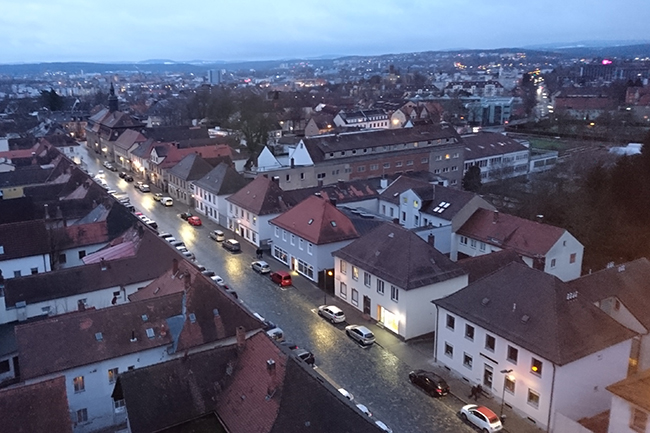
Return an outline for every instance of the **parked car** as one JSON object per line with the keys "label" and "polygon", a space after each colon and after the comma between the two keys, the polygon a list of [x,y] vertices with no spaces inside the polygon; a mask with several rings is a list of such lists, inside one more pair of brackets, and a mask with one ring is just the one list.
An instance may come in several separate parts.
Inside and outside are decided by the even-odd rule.
{"label": "parked car", "polygon": [[185,245],[183,241],[173,240],[175,241],[169,241],[169,238],[168,241],[173,247],[177,247],[181,246],[184,247]]}
{"label": "parked car", "polygon": [[214,271],[210,270],[203,270],[201,273],[206,276],[209,277],[215,276],[217,274]]}
{"label": "parked car", "polygon": [[277,271],[273,272],[270,272],[270,277],[273,282],[280,285],[280,286],[284,287],[292,285],[292,281],[291,276],[288,272],[284,271]]}
{"label": "parked car", "polygon": [[358,342],[360,344],[366,346],[372,345],[375,341],[374,335],[369,329],[362,325],[348,325],[345,329],[347,335]]}
{"label": "parked car", "polygon": [[223,248],[228,250],[231,252],[236,253],[241,251],[241,247],[238,241],[234,239],[228,239],[221,243]]}
{"label": "parked car", "polygon": [[150,192],[151,190],[148,184],[142,184],[141,186],[140,184],[139,190],[144,193]]}
{"label": "parked car", "polygon": [[172,237],[168,237],[164,238],[165,240],[171,244],[172,243],[177,241],[177,239],[175,237],[171,236]]}
{"label": "parked car", "polygon": [[357,408],[363,413],[369,417],[372,417],[372,414],[366,406],[362,404],[358,403],[357,405],[356,403]]}
{"label": "parked car", "polygon": [[118,176],[123,179],[127,174],[127,173],[122,171],[122,172],[119,173]]}
{"label": "parked car", "polygon": [[414,370],[409,373],[409,379],[411,383],[419,387],[433,397],[447,395],[449,392],[449,387],[445,380],[440,376],[432,372],[424,370]]}
{"label": "parked car", "polygon": [[343,388],[339,388],[338,391],[340,393],[346,398],[351,401],[355,400],[354,399],[354,396],[349,392]]}
{"label": "parked car", "polygon": [[201,219],[197,216],[192,216],[187,219],[187,220],[190,225],[195,226],[201,226],[202,224],[202,223]]}
{"label": "parked car", "polygon": [[160,203],[165,206],[170,207],[168,206],[173,206],[173,199],[170,197],[163,197],[160,199]]}
{"label": "parked car", "polygon": [[210,238],[218,242],[221,242],[225,240],[225,235],[223,231],[219,230],[214,230],[210,232]]}
{"label": "parked car", "polygon": [[468,421],[479,429],[484,433],[488,432],[489,433],[501,431],[503,427],[501,421],[495,413],[490,409],[484,406],[480,406],[473,404],[469,404],[461,407],[460,414],[461,418],[466,422]]}
{"label": "parked car", "polygon": [[103,163],[103,166],[107,169],[111,171],[117,171],[117,167],[116,169],[110,162],[107,161]]}
{"label": "parked car", "polygon": [[186,258],[193,261],[195,258],[194,254],[187,250],[183,251],[180,253]]}
{"label": "parked car", "polygon": [[140,189],[140,187],[145,183],[141,181],[139,181],[135,183],[134,186],[136,189]]}
{"label": "parked car", "polygon": [[133,176],[132,176],[128,174],[123,178],[126,182],[133,182],[134,180]]}
{"label": "parked car", "polygon": [[293,349],[293,353],[296,357],[300,359],[309,365],[313,366],[315,363],[315,358],[312,352],[299,348],[295,348],[297,349]]}
{"label": "parked car", "polygon": [[217,275],[214,275],[210,277],[216,284],[220,285],[224,285],[225,283],[225,282],[222,277],[221,277]]}
{"label": "parked car", "polygon": [[186,220],[194,215],[192,213],[188,211],[189,212],[184,212],[179,214],[179,217],[184,220]]}
{"label": "parked car", "polygon": [[161,199],[165,196],[161,193],[156,193],[152,196],[155,201],[161,201]]}
{"label": "parked car", "polygon": [[332,305],[328,306],[324,305],[318,306],[318,314],[323,317],[329,320],[333,323],[340,323],[345,321],[346,319],[344,312],[339,308]]}
{"label": "parked car", "polygon": [[384,423],[382,421],[376,420],[375,423],[381,430],[387,433],[393,433],[392,429],[389,427]]}
{"label": "parked car", "polygon": [[261,274],[269,273],[271,271],[270,267],[267,262],[259,260],[257,261],[253,261],[251,264],[252,269]]}
{"label": "parked car", "polygon": [[158,235],[160,238],[167,240],[168,238],[172,238],[173,236],[172,234],[167,232],[163,232]]}

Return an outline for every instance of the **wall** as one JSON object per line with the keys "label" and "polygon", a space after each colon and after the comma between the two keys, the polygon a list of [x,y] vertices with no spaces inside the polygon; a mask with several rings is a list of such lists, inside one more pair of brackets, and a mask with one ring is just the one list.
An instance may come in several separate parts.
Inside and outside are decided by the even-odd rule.
{"label": "wall", "polygon": [[[577,422],[562,414],[556,411],[555,420],[551,431],[559,433],[592,433],[592,431],[584,427]],[[617,432],[622,433],[624,430],[617,430]]]}
{"label": "wall", "polygon": [[228,203],[225,199],[230,195],[225,195],[217,196],[195,185],[195,210],[207,216],[210,220],[214,221],[223,226],[227,226],[228,210]]}
{"label": "wall", "polygon": [[[627,401],[613,394],[612,396],[610,412],[608,433],[640,433],[636,430],[630,429],[630,423],[632,419],[633,411],[633,406]],[[650,422],[646,426],[645,432],[650,433]]]}
{"label": "wall", "polygon": [[[579,278],[581,274],[581,270],[584,248],[573,235],[566,231],[551,248],[546,255],[545,272],[556,276],[563,281],[570,281]],[[574,263],[570,263],[570,253],[576,253],[576,259]],[[556,260],[555,268],[552,267],[552,259]]]}
{"label": "wall", "polygon": [[79,256],[79,252],[84,251],[86,256],[93,253],[105,246],[108,243],[105,242],[101,243],[77,247],[65,249],[65,250],[60,252],[59,255],[64,254],[66,255],[66,263],[64,264],[58,263],[58,269],[64,269],[84,265],[83,260]]}
{"label": "wall", "polygon": [[14,278],[14,271],[20,271],[22,277],[23,276],[32,275],[31,269],[36,268],[39,273],[47,272],[51,271],[49,255],[45,254],[25,257],[0,261],[0,270],[2,270],[2,274],[5,279]]}
{"label": "wall", "polygon": [[273,235],[273,229],[269,224],[270,220],[278,216],[278,214],[274,214],[259,216],[253,214],[229,202],[228,213],[228,228],[241,236],[255,246],[260,246],[262,241],[270,239]]}

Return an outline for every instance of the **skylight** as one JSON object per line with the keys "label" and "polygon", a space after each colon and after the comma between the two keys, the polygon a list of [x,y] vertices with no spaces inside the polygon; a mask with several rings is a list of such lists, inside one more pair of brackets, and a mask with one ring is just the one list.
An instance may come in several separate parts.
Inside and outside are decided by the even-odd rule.
{"label": "skylight", "polygon": [[313,223],[314,219],[313,218],[308,221],[308,225],[311,225]]}
{"label": "skylight", "polygon": [[146,333],[148,337],[149,338],[154,338],[155,334],[153,329],[152,328],[148,328],[146,329]]}
{"label": "skylight", "polygon": [[336,221],[331,221],[330,224],[334,227],[336,227],[337,226]]}

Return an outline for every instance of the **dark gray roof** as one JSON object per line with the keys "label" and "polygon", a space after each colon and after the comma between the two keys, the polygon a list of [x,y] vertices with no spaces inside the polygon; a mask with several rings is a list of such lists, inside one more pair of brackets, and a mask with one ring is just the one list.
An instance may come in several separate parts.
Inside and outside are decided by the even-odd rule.
{"label": "dark gray roof", "polygon": [[169,169],[170,174],[182,180],[189,181],[196,180],[201,178],[212,170],[213,167],[199,155],[195,153],[192,153],[187,155],[178,163]]}
{"label": "dark gray roof", "polygon": [[468,274],[470,284],[496,271],[513,262],[524,263],[520,256],[513,250],[508,249],[463,259],[457,262]]}
{"label": "dark gray roof", "polygon": [[650,284],[650,261],[644,257],[631,262],[608,268],[584,276],[569,283],[572,288],[588,299],[595,303],[613,297],[618,299],[646,329],[650,329]]}
{"label": "dark gray roof", "polygon": [[367,271],[397,286],[406,290],[414,289],[464,275],[466,274],[461,268],[414,233],[396,224],[382,224],[362,237],[343,248],[332,253],[333,256],[339,257],[362,269]]}
{"label": "dark gray roof", "polygon": [[515,140],[502,134],[487,132],[482,132],[477,134],[465,136],[462,137],[462,142],[465,146],[465,160],[474,160],[478,158],[485,158],[491,156],[501,155],[514,152],[527,151],[527,147]]}
{"label": "dark gray roof", "polygon": [[432,301],[441,307],[513,343],[558,365],[564,365],[634,337],[636,334],[614,321],[585,297],[579,294],[574,297],[574,289],[554,276],[531,268],[523,264],[514,262],[457,292],[444,298]]}
{"label": "dark gray roof", "polygon": [[248,184],[249,180],[245,178],[228,164],[224,163],[221,163],[214,168],[200,179],[195,181],[195,185],[210,193],[217,195],[225,195],[232,194],[239,190]]}

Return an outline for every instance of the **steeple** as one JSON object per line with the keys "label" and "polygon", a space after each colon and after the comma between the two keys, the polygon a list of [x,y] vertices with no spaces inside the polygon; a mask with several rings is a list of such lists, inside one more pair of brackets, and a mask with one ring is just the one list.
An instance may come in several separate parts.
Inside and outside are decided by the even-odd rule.
{"label": "steeple", "polygon": [[108,101],[109,112],[113,112],[118,111],[118,99],[116,95],[115,96],[115,91],[112,83],[111,83]]}

